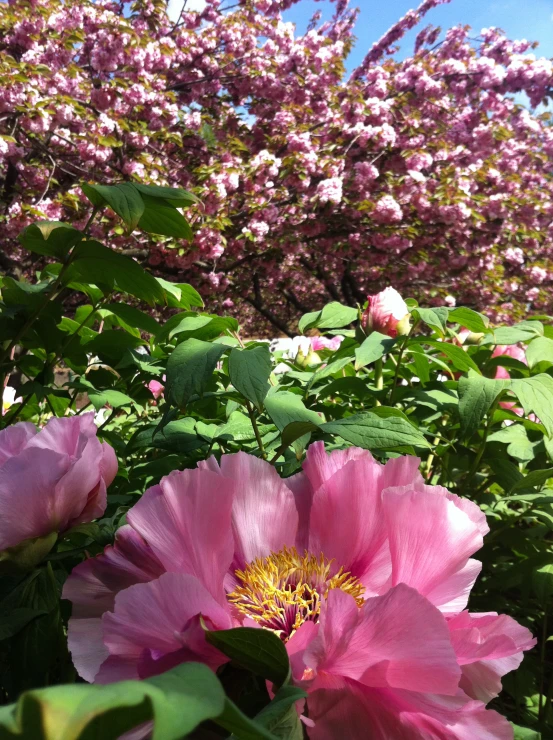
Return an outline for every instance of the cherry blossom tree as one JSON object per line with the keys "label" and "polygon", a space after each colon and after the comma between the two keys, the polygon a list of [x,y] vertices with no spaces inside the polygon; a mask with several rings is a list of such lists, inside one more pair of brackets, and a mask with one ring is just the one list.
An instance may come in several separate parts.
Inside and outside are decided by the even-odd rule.
{"label": "cherry blossom tree", "polygon": [[[509,41],[499,29],[486,29],[477,35],[466,26],[447,30],[421,26],[412,55],[400,61],[394,55],[398,41],[442,0],[426,0],[375,43],[354,73],[346,75],[345,62],[352,45],[357,13],[345,0],[334,0],[334,16],[326,23],[316,14],[303,36],[280,15],[298,0],[209,0],[186,7],[171,21],[163,0],[139,0],[132,4],[85,0],[10,0],[0,5],[0,192],[2,225],[0,267],[10,274],[22,274],[28,266],[17,245],[17,233],[35,218],[79,220],[88,217],[79,181],[110,183],[131,180],[186,187],[198,195],[203,205],[187,210],[195,234],[190,243],[169,233],[154,237],[136,232],[129,237],[118,227],[117,246],[167,279],[193,282],[213,310],[225,308],[255,328],[292,332],[297,316],[331,298],[352,305],[389,284],[427,304],[456,302],[480,308],[499,320],[552,310],[553,134],[549,113],[535,113],[552,94],[553,64],[535,54],[530,41]],[[93,232],[100,239],[114,223],[106,219]],[[530,107],[519,104],[517,93],[525,93]]]}

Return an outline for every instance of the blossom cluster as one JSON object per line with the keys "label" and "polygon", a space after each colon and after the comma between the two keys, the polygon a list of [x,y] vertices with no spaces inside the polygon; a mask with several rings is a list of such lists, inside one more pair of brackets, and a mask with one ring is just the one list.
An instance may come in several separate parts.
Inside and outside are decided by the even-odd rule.
{"label": "blossom cluster", "polygon": [[[412,55],[398,62],[391,54],[396,45],[440,0],[427,0],[400,20],[369,52],[362,64],[346,79],[343,65],[352,43],[357,13],[343,0],[336,2],[334,18],[321,24],[316,18],[303,36],[280,15],[295,1],[252,0],[227,11],[219,0],[207,0],[201,12],[185,10],[177,23],[169,20],[163,0],[136,0],[130,13],[111,0],[13,0],[0,6],[0,29],[4,45],[0,69],[0,163],[6,219],[2,233],[2,267],[14,270],[21,259],[15,240],[18,232],[33,218],[86,218],[78,183],[86,177],[105,183],[132,178],[193,189],[204,204],[190,213],[195,232],[193,244],[137,234],[133,249],[154,271],[172,279],[193,281],[213,305],[224,305],[231,287],[240,318],[287,328],[291,319],[329,297],[352,304],[392,280],[399,288],[408,285],[431,304],[445,298],[488,310],[499,321],[527,309],[551,310],[553,185],[550,163],[553,152],[553,133],[545,114],[532,113],[514,98],[522,93],[535,108],[550,95],[553,78],[552,62],[535,54],[529,41],[509,41],[498,28],[483,29],[478,37],[466,27],[449,28],[439,43],[436,29],[421,29]],[[100,239],[111,221],[108,215],[93,231]],[[129,246],[121,229],[119,247]]]}

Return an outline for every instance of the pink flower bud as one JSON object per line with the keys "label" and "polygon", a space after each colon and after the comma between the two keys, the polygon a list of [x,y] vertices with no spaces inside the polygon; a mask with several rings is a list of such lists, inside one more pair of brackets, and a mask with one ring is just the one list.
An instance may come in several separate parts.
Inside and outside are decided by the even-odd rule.
{"label": "pink flower bud", "polygon": [[375,331],[393,338],[399,335],[408,334],[410,327],[409,321],[410,315],[407,305],[399,293],[393,287],[389,287],[374,296],[368,296],[368,306],[362,317],[362,325],[367,334]]}
{"label": "pink flower bud", "polygon": [[150,391],[156,400],[158,399],[163,395],[165,386],[157,380],[153,379],[147,385],[147,387]]}

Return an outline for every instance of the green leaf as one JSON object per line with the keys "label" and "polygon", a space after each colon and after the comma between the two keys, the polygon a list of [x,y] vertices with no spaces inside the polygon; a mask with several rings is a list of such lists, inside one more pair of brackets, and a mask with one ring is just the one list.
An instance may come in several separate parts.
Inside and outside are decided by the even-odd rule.
{"label": "green leaf", "polygon": [[0,641],[14,637],[18,633],[28,624],[36,618],[47,614],[46,610],[22,607],[0,614]]}
{"label": "green leaf", "polygon": [[360,347],[355,350],[355,369],[356,371],[367,365],[372,363],[379,359],[385,354],[389,353],[396,342],[396,338],[392,338],[375,331],[370,334],[363,342]]}
{"label": "green leaf", "polygon": [[526,430],[522,424],[513,424],[508,427],[505,427],[487,437],[489,442],[498,442],[507,444],[507,453],[512,457],[521,462],[527,463],[534,459],[539,442],[531,442],[528,437]]}
{"label": "green leaf", "polygon": [[139,449],[152,447],[186,455],[206,445],[205,440],[199,437],[195,429],[195,420],[189,417],[167,423],[161,429],[158,423],[151,424],[138,430],[128,442],[126,450],[126,455]]}
{"label": "green leaf", "polygon": [[457,307],[453,309],[449,309],[449,321],[457,323],[473,332],[480,333],[484,333],[488,331],[489,324],[489,320],[486,316],[466,307]]}
{"label": "green leaf", "polygon": [[230,379],[237,391],[254,404],[261,411],[263,407],[263,402],[270,387],[268,380],[273,369],[270,350],[268,345],[261,345],[248,349],[231,349],[228,366]]}
{"label": "green leaf", "polygon": [[91,240],[80,244],[75,248],[73,262],[67,271],[66,282],[78,281],[84,283],[94,283],[100,287],[105,286],[112,290],[118,289],[146,302],[150,305],[165,303],[165,292],[157,280],[132,259],[116,252],[95,241]]}
{"label": "green leaf", "polygon": [[265,407],[268,414],[281,433],[290,422],[304,421],[310,422],[317,426],[321,424],[321,417],[315,412],[307,409],[299,396],[288,391],[282,391],[269,394],[265,400]]}
{"label": "green leaf", "polygon": [[277,740],[278,736],[272,733],[261,724],[252,720],[248,717],[231,701],[227,697],[223,713],[216,718],[216,722],[228,731],[233,733],[232,738],[240,738],[240,740]]}
{"label": "green leaf", "polygon": [[165,292],[166,302],[169,307],[182,308],[189,310],[193,307],[203,307],[204,303],[200,295],[191,285],[184,283],[173,283],[158,277],[156,279]]}
{"label": "green leaf", "polygon": [[532,412],[534,412],[546,429],[548,436],[553,436],[553,377],[543,373],[529,378],[516,379],[510,380],[510,389],[517,397],[523,407],[524,411],[527,416]]}
{"label": "green leaf", "polygon": [[371,412],[366,412],[338,420],[321,424],[320,429],[325,432],[338,435],[353,445],[367,449],[382,450],[393,450],[399,447],[430,447],[423,434],[408,421],[402,417],[394,416],[383,418]]}
{"label": "green leaf", "polygon": [[553,593],[553,564],[546,564],[533,571],[532,578],[533,587],[538,599],[543,606],[547,606],[550,604]]}
{"label": "green leaf", "polygon": [[118,215],[128,227],[129,231],[133,231],[139,222],[145,209],[145,205],[141,196],[135,186],[131,183],[123,183],[110,186],[102,185],[84,184],[81,186],[84,193],[92,201],[94,205],[99,205],[98,196]]}
{"label": "green leaf", "polygon": [[313,312],[303,315],[298,324],[299,329],[302,333],[308,329],[316,328],[323,329],[331,329],[340,328],[349,324],[356,320],[358,316],[357,309],[343,305],[337,302],[328,303],[320,312]]}
{"label": "green leaf", "polygon": [[169,357],[167,368],[166,397],[170,402],[179,407],[184,407],[190,398],[194,395],[202,395],[206,385],[209,381],[221,356],[229,349],[225,346],[202,341],[195,339],[189,339],[176,347]]}
{"label": "green leaf", "polygon": [[540,362],[546,362],[550,365],[553,365],[553,339],[539,336],[531,341],[526,348],[526,357],[529,367],[532,368]]}
{"label": "green leaf", "polygon": [[[286,427],[293,422],[309,422],[316,426],[320,425],[321,419],[319,415],[315,412],[307,409],[299,396],[288,391],[271,392],[265,399],[265,407],[266,411],[279,430],[283,432]],[[292,444],[297,456],[300,457],[308,443],[311,434],[307,433],[294,440]]]}
{"label": "green leaf", "polygon": [[302,436],[307,435],[318,429],[318,425],[308,421],[296,421],[290,423],[282,430],[281,439],[281,446],[286,447],[291,445]]}
{"label": "green leaf", "polygon": [[232,629],[206,632],[206,640],[241,667],[270,681],[278,687],[288,682],[290,675],[290,666],[287,652],[282,640],[269,630],[246,627],[241,627]]}
{"label": "green leaf", "polygon": [[330,362],[321,369],[314,373],[308,383],[307,390],[311,389],[317,382],[338,372],[351,363],[352,358],[348,357],[343,357]]}
{"label": "green leaf", "polygon": [[106,686],[78,684],[59,686],[27,692],[19,699],[18,704],[0,708],[0,740],[98,740],[116,740],[125,732],[150,719],[154,719],[153,740],[180,740],[207,719],[215,719],[224,712],[226,701],[224,691],[215,674],[206,665],[191,662],[181,664],[167,673],[139,681],[124,681]]}
{"label": "green leaf", "polygon": [[112,303],[105,306],[105,308],[123,321],[126,325],[146,332],[153,335],[160,329],[159,325],[154,318],[136,308],[125,303]]}
{"label": "green leaf", "polygon": [[524,477],[513,484],[509,490],[512,492],[520,490],[525,490],[545,484],[549,479],[553,477],[553,468],[547,468],[549,469],[531,471]]}
{"label": "green leaf", "polygon": [[447,342],[440,342],[430,339],[425,341],[425,343],[437,349],[449,359],[454,367],[459,370],[465,372],[471,369],[480,374],[481,372],[466,350],[454,344]]}
{"label": "green leaf", "polygon": [[266,728],[277,737],[283,740],[303,740],[303,726],[295,706],[296,702],[307,696],[305,692],[298,688],[285,684],[276,694],[273,700],[258,713],[255,718],[255,723]]}
{"label": "green leaf", "polygon": [[438,331],[441,335],[445,334],[446,326],[449,314],[449,308],[441,306],[443,307],[429,308],[422,308],[418,307],[413,310],[413,316],[421,320],[431,328]]}
{"label": "green leaf", "polygon": [[55,221],[44,221],[30,224],[18,237],[21,244],[29,251],[43,255],[52,256],[57,258],[63,261],[72,247],[83,238],[83,234],[67,223]]}
{"label": "green leaf", "polygon": [[170,203],[147,195],[142,195],[145,209],[138,223],[139,228],[149,233],[190,240],[193,238],[193,233],[187,221],[181,213]]}
{"label": "green leaf", "polygon": [[111,389],[110,389],[93,392],[89,390],[88,394],[88,398],[96,410],[98,410],[109,404],[114,409],[124,406],[129,406],[135,403],[131,397],[119,391]]}
{"label": "green leaf", "polygon": [[521,327],[514,326],[510,327],[500,327],[495,329],[484,337],[481,344],[507,345],[518,344],[516,343],[529,341],[538,335],[537,333],[530,328],[526,327]]}
{"label": "green leaf", "polygon": [[500,393],[509,388],[510,380],[496,380],[470,374],[468,377],[461,377],[458,384],[459,402],[459,412],[461,423],[461,436],[466,438],[474,433],[482,420]]}
{"label": "green leaf", "polygon": [[513,740],[545,740],[545,738],[538,732],[529,728],[522,727],[513,723],[512,725],[514,733]]}
{"label": "green leaf", "polygon": [[84,345],[86,351],[116,361],[120,361],[129,349],[134,349],[145,342],[123,330],[106,330]]}
{"label": "green leaf", "polygon": [[135,183],[134,186],[140,193],[155,199],[159,198],[166,201],[170,201],[176,207],[183,207],[189,205],[196,204],[200,202],[196,196],[182,188],[175,188],[153,185],[147,185]]}

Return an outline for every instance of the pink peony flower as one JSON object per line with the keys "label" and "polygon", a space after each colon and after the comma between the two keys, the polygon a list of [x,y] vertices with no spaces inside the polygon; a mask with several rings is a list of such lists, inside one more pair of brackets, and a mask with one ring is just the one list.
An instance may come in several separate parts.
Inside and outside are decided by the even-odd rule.
{"label": "pink peony flower", "polygon": [[400,294],[393,287],[389,287],[374,296],[368,296],[368,305],[362,317],[362,325],[367,333],[377,331],[392,338],[398,335],[407,333],[409,329],[409,309]]}
{"label": "pink peony flower", "polygon": [[64,531],[78,524],[90,521],[102,515],[106,506],[106,490],[117,473],[117,459],[111,446],[97,439],[93,412],[66,418],[52,418],[38,434],[34,424],[22,422],[0,431],[0,552],[18,546],[28,540],[47,537]]}
{"label": "pink peony flower", "polygon": [[269,463],[241,452],[200,463],[196,470],[176,471],[148,490],[127,515],[129,524],[119,530],[113,547],[76,567],[66,583],[63,596],[74,603],[68,638],[76,668],[84,679],[99,683],[153,676],[187,660],[203,661],[215,670],[229,660],[206,642],[199,617],[213,630],[249,625],[271,630],[281,637],[289,654],[294,683],[307,691],[308,736],[316,740],[379,738],[383,740],[429,738],[506,740],[513,737],[509,723],[483,703],[500,691],[500,677],[520,664],[522,652],[535,644],[530,633],[508,616],[464,612],[469,593],[482,565],[470,556],[479,549],[488,530],[484,514],[474,503],[423,483],[416,457],[398,457],[380,465],[366,450],[352,448],[327,455],[321,442],[309,447],[303,472],[283,481]]}
{"label": "pink peony flower", "polygon": [[[503,356],[511,357],[527,365],[526,355],[524,350],[516,345],[507,345],[509,346],[497,345],[492,354],[492,358]],[[510,375],[505,367],[499,366],[496,368],[495,379],[509,379]]]}
{"label": "pink peony flower", "polygon": [[154,379],[153,379],[146,385],[152,394],[155,400],[158,400],[163,395],[165,387],[162,383]]}

